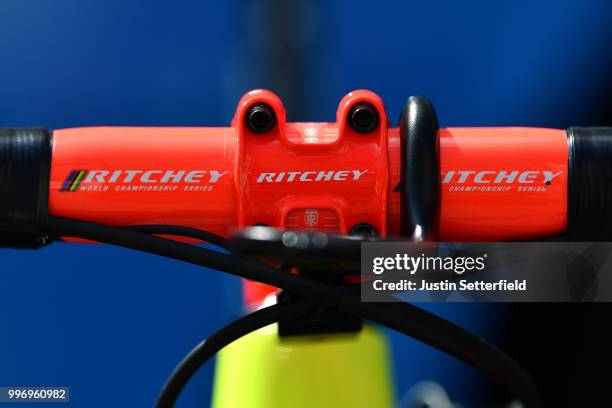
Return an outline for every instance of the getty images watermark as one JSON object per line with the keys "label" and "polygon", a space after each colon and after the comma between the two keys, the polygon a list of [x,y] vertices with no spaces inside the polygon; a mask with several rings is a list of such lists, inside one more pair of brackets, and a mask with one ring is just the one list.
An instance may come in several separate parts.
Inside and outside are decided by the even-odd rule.
{"label": "getty images watermark", "polygon": [[543,301],[612,301],[612,243],[529,242],[495,243],[413,243],[401,242],[391,243],[363,242],[362,247],[361,269],[362,275],[361,295],[363,301]]}
{"label": "getty images watermark", "polygon": [[[400,254],[398,253],[391,257],[374,257],[372,264],[372,272],[376,275],[392,272],[414,275],[418,273],[453,273],[457,275],[485,270],[487,256],[486,252],[480,256],[427,256],[422,253],[414,257],[406,253]],[[448,279],[438,281],[423,278],[418,281],[407,279],[388,282],[380,277],[372,282],[372,287],[378,291],[409,291],[413,290],[430,291],[483,290],[527,290],[527,280],[510,282],[504,279],[494,282],[489,282],[481,280],[471,281],[467,279],[452,280]]]}

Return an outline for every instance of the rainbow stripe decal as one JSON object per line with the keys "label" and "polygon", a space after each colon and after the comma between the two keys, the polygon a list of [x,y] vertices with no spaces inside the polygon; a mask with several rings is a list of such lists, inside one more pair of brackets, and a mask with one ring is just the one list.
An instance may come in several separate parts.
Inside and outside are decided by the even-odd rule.
{"label": "rainbow stripe decal", "polygon": [[81,182],[88,172],[88,170],[72,170],[67,177],[64,182],[59,192],[73,192],[77,191],[79,186]]}

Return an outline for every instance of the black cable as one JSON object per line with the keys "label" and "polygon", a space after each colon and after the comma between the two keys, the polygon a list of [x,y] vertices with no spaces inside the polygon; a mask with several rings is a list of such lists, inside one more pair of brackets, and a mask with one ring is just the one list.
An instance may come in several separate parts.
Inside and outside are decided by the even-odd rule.
{"label": "black cable", "polygon": [[383,304],[377,303],[361,303],[357,305],[351,304],[343,310],[380,324],[414,338],[458,359],[481,371],[513,396],[519,398],[526,407],[540,407],[541,403],[538,390],[532,378],[516,360],[492,344],[467,331],[462,329],[450,322],[407,303],[392,302]]}
{"label": "black cable", "polygon": [[169,377],[162,390],[156,404],[156,408],[172,408],[185,386],[196,372],[211,358],[229,344],[254,331],[271,324],[299,317],[306,314],[314,308],[314,302],[310,300],[301,300],[291,303],[277,304],[258,310],[239,319],[222,328],[210,337],[199,344],[182,360]]}
{"label": "black cable", "polygon": [[158,234],[169,235],[192,238],[210,243],[225,249],[230,250],[230,245],[229,240],[216,234],[203,230],[190,227],[176,226],[174,225],[155,224],[151,225],[137,225],[125,227],[127,229],[148,234]]}
{"label": "black cable", "polygon": [[100,224],[50,215],[48,219],[48,226],[54,234],[67,237],[77,237],[92,241],[101,242],[163,256],[222,271],[245,278],[265,283],[307,297],[332,300],[337,296],[335,289],[326,285],[297,276],[253,262],[204,248],[127,229],[107,226]]}
{"label": "black cable", "polygon": [[538,391],[530,377],[515,360],[488,342],[437,316],[408,303],[362,303],[358,292],[343,290],[300,276],[295,275],[229,255],[159,237],[115,227],[110,227],[99,224],[49,215],[48,225],[51,231],[61,236],[70,236],[134,249],[175,259],[215,269],[271,285],[305,297],[310,297],[325,302],[339,310],[365,318],[412,337],[446,353],[480,370],[519,399],[528,407],[540,407]]}

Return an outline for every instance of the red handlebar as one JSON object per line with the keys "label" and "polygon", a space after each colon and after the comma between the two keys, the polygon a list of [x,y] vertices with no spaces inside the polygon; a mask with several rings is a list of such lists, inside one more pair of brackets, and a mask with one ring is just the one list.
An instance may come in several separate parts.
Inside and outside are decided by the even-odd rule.
{"label": "red handlebar", "polygon": [[[368,91],[354,91],[340,101],[336,123],[286,123],[283,105],[277,97],[269,91],[258,90],[247,93],[240,102],[231,128],[140,128],[118,127],[65,129],[53,131],[49,207],[52,214],[117,225],[164,223],[191,226],[227,235],[233,228],[261,224],[289,229],[314,229],[345,234],[356,228],[385,236],[400,234],[400,138],[398,129],[388,127],[384,106],[378,96]],[[438,150],[440,170],[439,240],[462,241],[525,239],[558,234],[565,231],[567,223],[568,140],[565,130],[523,128],[445,128],[438,131]],[[249,116],[253,106],[268,106],[274,120],[270,129],[258,130]],[[374,129],[360,129],[353,126],[360,119],[353,106],[370,106],[376,112]]]}

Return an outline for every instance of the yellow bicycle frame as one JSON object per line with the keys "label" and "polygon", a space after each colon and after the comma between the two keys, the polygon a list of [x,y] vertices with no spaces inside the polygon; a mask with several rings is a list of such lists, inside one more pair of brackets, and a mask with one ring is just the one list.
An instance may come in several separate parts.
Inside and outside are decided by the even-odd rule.
{"label": "yellow bicycle frame", "polygon": [[383,333],[373,326],[365,324],[360,332],[351,334],[308,335],[280,337],[275,323],[241,338],[220,352],[217,358],[212,404],[213,408],[337,408],[341,407],[362,408],[391,408],[394,404],[394,395],[387,343]]}

